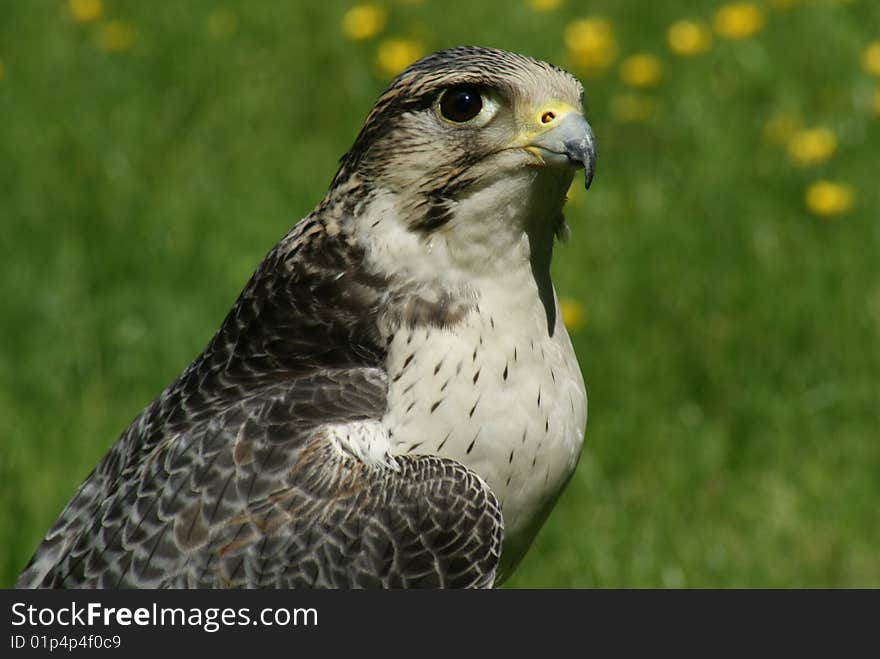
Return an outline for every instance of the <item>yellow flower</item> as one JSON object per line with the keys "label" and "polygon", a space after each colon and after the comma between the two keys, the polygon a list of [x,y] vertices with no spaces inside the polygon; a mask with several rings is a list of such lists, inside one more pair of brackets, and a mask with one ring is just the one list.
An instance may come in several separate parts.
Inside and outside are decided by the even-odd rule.
{"label": "yellow flower", "polygon": [[880,41],[874,41],[868,45],[863,54],[862,63],[864,70],[871,75],[880,76]]}
{"label": "yellow flower", "polygon": [[616,57],[617,48],[612,28],[609,22],[603,18],[590,18],[573,21],[565,28],[564,39],[573,64],[584,72],[589,74],[601,72],[608,68]]}
{"label": "yellow flower", "polygon": [[119,52],[128,50],[132,48],[137,40],[137,32],[133,25],[126,22],[118,20],[114,20],[103,25],[98,36],[98,44],[101,50],[108,52]]}
{"label": "yellow flower", "polygon": [[536,11],[551,11],[560,7],[562,3],[562,0],[527,0],[529,6]]}
{"label": "yellow flower", "polygon": [[564,325],[571,331],[577,331],[583,327],[586,323],[586,314],[583,305],[579,302],[570,298],[563,298],[559,300],[560,311]]}
{"label": "yellow flower", "polygon": [[388,78],[394,77],[410,64],[422,56],[424,51],[421,43],[415,40],[398,38],[386,40],[380,43],[376,57],[376,64],[380,74]]}
{"label": "yellow flower", "polygon": [[807,188],[805,195],[806,208],[813,214],[824,217],[828,217],[844,213],[851,209],[855,202],[855,194],[853,189],[850,185],[826,181],[816,181]]}
{"label": "yellow flower", "polygon": [[102,15],[103,11],[103,5],[102,0],[68,0],[68,8],[71,14],[76,21],[83,23],[94,21]]}
{"label": "yellow flower", "polygon": [[655,56],[647,54],[637,54],[628,57],[621,62],[619,69],[620,77],[623,83],[633,87],[650,87],[658,84],[662,76],[662,68],[660,60]]}
{"label": "yellow flower", "polygon": [[609,109],[611,115],[614,120],[620,123],[642,123],[650,121],[656,115],[657,109],[657,104],[655,99],[643,95],[633,94],[619,94],[612,97],[610,102]]}
{"label": "yellow flower", "polygon": [[351,40],[364,40],[375,36],[384,27],[386,19],[386,13],[383,7],[375,4],[354,5],[344,15],[342,21],[342,30],[344,35]]}
{"label": "yellow flower", "polygon": [[787,151],[789,159],[797,165],[806,166],[818,164],[830,158],[837,148],[837,139],[835,135],[829,128],[819,127],[795,133],[788,142]]}
{"label": "yellow flower", "polygon": [[238,24],[238,19],[236,14],[232,10],[225,8],[220,8],[211,12],[207,17],[206,26],[209,35],[216,39],[221,39],[230,37],[237,30]]}
{"label": "yellow flower", "polygon": [[671,50],[676,54],[682,56],[691,56],[704,52],[711,46],[712,36],[710,29],[703,23],[687,20],[681,20],[672,24],[667,32],[667,41]]}
{"label": "yellow flower", "polygon": [[753,35],[763,27],[765,20],[764,11],[754,4],[746,2],[723,5],[716,11],[713,22],[716,32],[725,39],[742,39]]}
{"label": "yellow flower", "polygon": [[786,112],[778,112],[771,117],[764,125],[764,137],[770,143],[776,146],[787,145],[795,134],[801,129],[801,120],[797,115]]}

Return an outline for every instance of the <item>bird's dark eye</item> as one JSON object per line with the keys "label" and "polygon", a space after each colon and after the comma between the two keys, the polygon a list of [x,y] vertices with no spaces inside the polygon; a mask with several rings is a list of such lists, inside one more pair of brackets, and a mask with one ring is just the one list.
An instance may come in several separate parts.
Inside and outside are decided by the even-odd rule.
{"label": "bird's dark eye", "polygon": [[439,105],[442,116],[447,120],[458,123],[464,123],[477,116],[482,108],[483,102],[479,89],[473,86],[463,85],[447,89],[441,97]]}

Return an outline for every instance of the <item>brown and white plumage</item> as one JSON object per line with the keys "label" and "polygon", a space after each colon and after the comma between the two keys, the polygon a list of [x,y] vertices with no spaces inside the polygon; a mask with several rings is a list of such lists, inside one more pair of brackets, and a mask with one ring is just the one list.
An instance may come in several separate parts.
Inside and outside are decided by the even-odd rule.
{"label": "brown and white plumage", "polygon": [[[472,587],[499,584],[521,558],[574,469],[583,439],[586,405],[582,378],[560,317],[548,271],[554,236],[563,230],[562,205],[576,166],[586,167],[589,184],[594,156],[592,137],[581,113],[581,86],[567,73],[537,60],[497,50],[463,47],[431,54],[402,73],[376,103],[322,202],[268,253],[205,351],[133,422],[76,492],[18,580],[18,587]],[[473,110],[474,94],[480,98],[476,115],[459,122],[445,116],[450,102],[455,120]]]}

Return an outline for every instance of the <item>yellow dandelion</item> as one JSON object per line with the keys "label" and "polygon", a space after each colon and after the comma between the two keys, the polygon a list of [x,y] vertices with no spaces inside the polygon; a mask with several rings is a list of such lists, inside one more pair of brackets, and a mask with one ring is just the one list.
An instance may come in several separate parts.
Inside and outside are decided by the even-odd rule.
{"label": "yellow dandelion", "polygon": [[221,8],[213,11],[208,15],[206,22],[206,28],[209,35],[216,39],[223,39],[232,36],[236,31],[238,27],[238,18],[235,12],[226,8]]}
{"label": "yellow dandelion", "polygon": [[560,311],[564,325],[571,331],[577,331],[586,325],[586,313],[582,304],[576,300],[569,298],[561,298],[559,302]]}
{"label": "yellow dandelion", "polygon": [[864,52],[863,51],[862,63],[864,70],[868,73],[875,76],[880,76],[880,41],[874,41],[868,45]]}
{"label": "yellow dandelion", "polygon": [[565,27],[564,40],[573,64],[585,73],[590,74],[602,72],[612,64],[617,54],[617,48],[611,24],[605,18],[590,18],[573,21]]}
{"label": "yellow dandelion", "polygon": [[562,4],[562,0],[527,0],[528,4],[533,10],[542,12],[545,11],[552,11],[559,8]]}
{"label": "yellow dandelion", "polygon": [[101,50],[108,52],[120,52],[129,50],[133,47],[137,40],[137,32],[132,24],[119,20],[113,20],[103,25],[98,36],[98,44]]}
{"label": "yellow dandelion", "polygon": [[376,65],[381,75],[388,78],[394,77],[409,65],[423,55],[424,51],[422,44],[416,40],[396,38],[386,40],[380,43],[376,56]]}
{"label": "yellow dandelion", "polygon": [[787,153],[790,160],[795,164],[801,166],[808,166],[818,164],[825,161],[832,156],[837,147],[837,139],[835,135],[830,129],[823,127],[818,127],[812,129],[796,132],[788,142]]}
{"label": "yellow dandelion", "polygon": [[827,181],[817,181],[808,186],[805,195],[805,203],[808,210],[815,215],[823,217],[829,217],[841,214],[850,210],[855,202],[855,192],[850,185]]}
{"label": "yellow dandelion", "polygon": [[705,23],[688,20],[681,20],[672,24],[667,31],[667,41],[670,48],[675,54],[682,56],[692,56],[706,51],[711,46],[712,36],[710,29]]}
{"label": "yellow dandelion", "polygon": [[765,22],[765,16],[763,10],[756,5],[747,2],[722,5],[716,12],[713,20],[715,31],[724,39],[743,39],[751,36],[760,30]]}
{"label": "yellow dandelion", "polygon": [[102,15],[103,11],[103,5],[102,0],[68,0],[68,6],[69,12],[76,21],[83,23],[94,21]]}
{"label": "yellow dandelion", "polygon": [[647,54],[637,54],[628,57],[621,62],[619,69],[620,78],[623,83],[630,86],[642,88],[654,86],[658,84],[662,76],[662,66],[660,60],[655,56]]}
{"label": "yellow dandelion", "polygon": [[611,98],[609,106],[609,111],[613,119],[620,123],[644,123],[649,121],[654,118],[657,112],[657,103],[655,99],[647,96],[636,94],[618,94]]}
{"label": "yellow dandelion", "polygon": [[776,146],[787,145],[795,134],[801,130],[801,120],[797,115],[787,112],[779,112],[770,117],[764,125],[763,132],[766,141]]}
{"label": "yellow dandelion", "polygon": [[375,4],[363,4],[351,7],[344,15],[342,21],[342,30],[344,35],[351,40],[364,40],[373,37],[381,31],[386,21],[386,13],[383,7]]}

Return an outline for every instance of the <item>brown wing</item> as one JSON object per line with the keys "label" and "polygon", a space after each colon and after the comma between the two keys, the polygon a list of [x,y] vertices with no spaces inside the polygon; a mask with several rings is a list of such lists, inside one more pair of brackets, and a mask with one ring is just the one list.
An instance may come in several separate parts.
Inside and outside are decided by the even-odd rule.
{"label": "brown wing", "polygon": [[383,282],[362,272],[359,254],[342,239],[327,236],[317,218],[302,222],[265,260],[205,352],[134,421],[77,491],[18,580],[18,587],[232,587],[491,586],[500,551],[502,524],[499,506],[483,482],[459,463],[432,457],[397,457],[397,466],[370,466],[339,450],[326,436],[329,425],[381,419],[385,411],[388,380],[383,368],[385,343],[376,315],[383,309]]}

